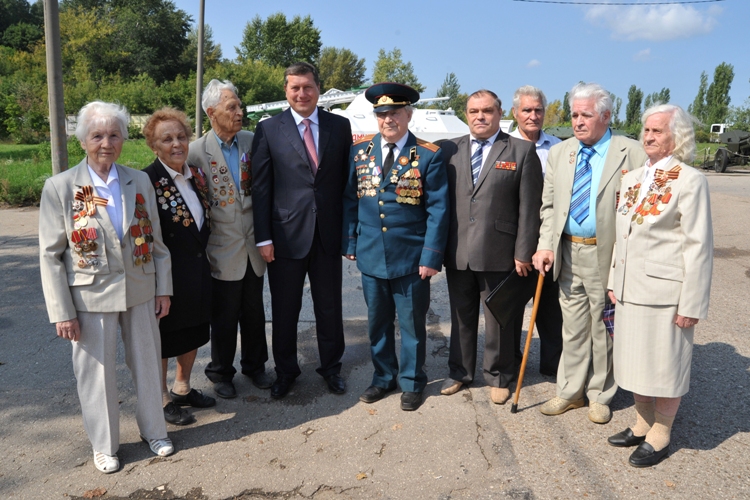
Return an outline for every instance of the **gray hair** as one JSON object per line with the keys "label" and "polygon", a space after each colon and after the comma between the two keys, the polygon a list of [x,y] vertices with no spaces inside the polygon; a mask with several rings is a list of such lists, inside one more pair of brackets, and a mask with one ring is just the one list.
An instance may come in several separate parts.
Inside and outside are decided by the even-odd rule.
{"label": "gray hair", "polygon": [[[671,104],[658,104],[646,110],[642,116],[642,123],[645,127],[646,120],[652,115],[662,113],[668,113],[670,116],[669,126],[675,146],[672,154],[677,160],[688,163],[694,160],[696,153],[695,135],[693,124],[698,121],[679,106]],[[643,128],[640,135],[641,142],[643,142]]]}
{"label": "gray hair", "polygon": [[531,97],[537,100],[541,101],[543,107],[546,111],[547,104],[547,100],[545,95],[542,90],[530,85],[526,85],[521,87],[516,90],[513,96],[513,108],[517,110],[520,108],[520,100],[522,96],[526,96]]}
{"label": "gray hair", "polygon": [[202,101],[201,101],[203,110],[207,113],[207,109],[215,107],[220,101],[222,91],[227,90],[232,91],[235,95],[239,95],[235,86],[229,80],[221,81],[213,78],[205,87],[202,96]]}
{"label": "gray hair", "polygon": [[117,124],[124,139],[128,139],[128,127],[130,120],[130,116],[126,108],[119,104],[100,101],[92,101],[81,108],[77,117],[77,123],[75,133],[80,142],[84,143],[91,127],[98,124],[104,124],[108,125],[113,123]]}
{"label": "gray hair", "polygon": [[613,102],[610,93],[600,85],[596,83],[578,83],[573,87],[569,93],[569,104],[572,109],[575,100],[580,100],[595,99],[595,109],[604,123],[604,113],[610,111],[610,118],[606,121],[607,125],[611,119],[611,113],[613,109]]}
{"label": "gray hair", "polygon": [[466,107],[468,111],[468,101],[472,98],[486,96],[488,96],[492,98],[496,107],[499,111],[502,111],[502,103],[500,99],[497,94],[490,90],[485,89],[481,89],[474,92],[467,98],[467,102]]}

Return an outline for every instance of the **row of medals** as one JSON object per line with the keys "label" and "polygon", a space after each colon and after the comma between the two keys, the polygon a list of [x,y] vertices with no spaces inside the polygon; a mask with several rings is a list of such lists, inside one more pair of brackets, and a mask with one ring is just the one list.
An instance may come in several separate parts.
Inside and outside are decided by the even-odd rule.
{"label": "row of medals", "polygon": [[152,234],[153,228],[144,204],[140,203],[138,199],[140,195],[136,195],[136,205],[135,214],[138,220],[138,224],[131,226],[130,231],[135,243],[134,256],[134,264],[138,266],[152,261],[151,246],[154,240]]}
{"label": "row of medals", "polygon": [[[667,186],[662,194],[656,184],[652,184],[651,189],[642,204],[636,208],[634,213],[631,218],[631,222],[635,222],[639,225],[643,224],[644,220],[653,225],[656,221],[656,216],[661,214],[666,208],[668,203],[671,198],[671,188]],[[621,215],[626,215],[635,203],[638,197],[640,189],[640,183],[628,189],[626,195],[626,201],[620,209]]]}
{"label": "row of medals", "polygon": [[[390,183],[396,184],[397,202],[416,205],[420,203],[418,198],[422,195],[422,186],[421,179],[410,170],[406,172],[401,179],[398,174],[401,167],[391,169]],[[376,188],[380,187],[381,179],[378,175],[369,176],[369,171],[376,168],[375,160],[375,156],[369,156],[369,164],[356,166],[357,170],[363,171],[358,173],[358,198],[365,196],[374,197],[376,194]],[[368,156],[364,150],[359,150],[357,158],[362,161],[368,161]],[[408,159],[404,156],[399,158],[398,164],[404,166],[408,164]],[[416,167],[420,164],[416,160],[411,162],[412,167]]]}
{"label": "row of medals", "polygon": [[174,187],[169,187],[166,178],[162,178],[159,182],[155,182],[156,192],[158,196],[158,202],[161,206],[162,210],[168,211],[172,213],[172,222],[179,223],[182,217],[182,225],[187,228],[193,221],[185,203],[180,194]]}
{"label": "row of medals", "polygon": [[[220,206],[225,207],[227,203],[231,204],[235,203],[235,192],[233,188],[233,184],[229,181],[228,169],[226,166],[216,167],[212,161],[211,170],[213,183],[219,184],[220,180],[218,173],[222,175],[221,181],[229,184],[229,189],[224,186],[217,187],[213,186],[213,194],[211,202],[211,206]],[[223,198],[227,196],[229,196],[227,200],[219,200],[216,198]]]}
{"label": "row of medals", "polygon": [[84,202],[76,200],[72,202],[74,225],[74,231],[71,237],[74,251],[78,254],[79,258],[77,265],[80,268],[85,268],[91,266],[95,267],[101,265],[97,254],[93,253],[98,249],[98,244],[94,241],[97,237],[96,228],[88,227],[89,223],[89,216]]}

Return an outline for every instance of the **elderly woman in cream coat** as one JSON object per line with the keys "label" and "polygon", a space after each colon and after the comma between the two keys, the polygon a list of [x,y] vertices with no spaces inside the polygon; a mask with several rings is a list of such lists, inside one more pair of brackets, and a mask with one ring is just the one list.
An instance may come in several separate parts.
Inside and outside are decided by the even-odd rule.
{"label": "elderly woman in cream coat", "polygon": [[608,438],[610,444],[617,447],[638,446],[628,461],[633,467],[653,466],[669,454],[671,428],[682,397],[689,388],[694,326],[707,315],[713,263],[713,237],[708,183],[704,175],[686,164],[695,157],[695,143],[691,117],[677,105],[660,105],[648,109],[643,116],[642,142],[649,158],[645,166],[625,174],[622,181],[616,219],[617,236],[609,280],[609,296],[616,306],[613,360],[615,380],[620,387],[632,391],[635,399],[636,425]]}
{"label": "elderly woman in cream coat", "polygon": [[173,452],[162,413],[160,384],[161,354],[158,319],[168,314],[172,291],[170,255],[162,240],[154,192],[148,175],[115,163],[126,139],[129,116],[124,108],[115,104],[96,101],[85,105],[79,113],[76,134],[87,155],[78,165],[47,180],[41,196],[39,230],[41,278],[48,314],[59,336],[72,341],[72,359],[86,432],[92,444],[95,468],[107,474],[119,470],[119,409],[116,376],[117,331],[119,325],[125,350],[125,361],[132,374],[137,394],[136,418],[141,436],[155,454],[165,456]]}

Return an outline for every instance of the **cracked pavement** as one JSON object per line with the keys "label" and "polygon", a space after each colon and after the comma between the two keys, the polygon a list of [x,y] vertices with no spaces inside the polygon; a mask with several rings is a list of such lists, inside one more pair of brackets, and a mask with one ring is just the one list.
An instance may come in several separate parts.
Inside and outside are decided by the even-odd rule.
{"label": "cracked pavement", "polygon": [[[299,328],[301,376],[286,398],[277,402],[243,376],[236,377],[239,398],[219,401],[215,408],[193,410],[198,422],[185,427],[167,426],[177,451],[172,457],[156,458],[140,440],[135,422],[135,396],[121,351],[118,358],[118,383],[121,401],[121,471],[105,476],[94,469],[90,446],[82,426],[68,343],[56,338],[46,316],[38,273],[37,208],[0,209],[0,443],[0,498],[41,499],[72,498],[226,500],[231,499],[400,499],[693,498],[750,498],[750,340],[747,315],[738,314],[737,305],[750,302],[750,172],[734,172],[721,175],[710,173],[716,252],[710,318],[697,325],[691,390],[684,399],[674,427],[672,457],[652,469],[633,469],[626,464],[629,451],[607,446],[606,438],[633,423],[632,396],[620,390],[612,404],[614,418],[608,426],[590,423],[584,408],[556,417],[544,417],[537,408],[555,393],[554,379],[538,374],[538,340],[535,336],[517,414],[510,414],[510,403],[494,406],[479,372],[473,385],[452,396],[438,395],[446,373],[450,325],[444,272],[433,280],[431,308],[428,319],[427,372],[430,379],[424,404],[415,412],[401,412],[397,390],[371,406],[358,401],[358,395],[369,385],[372,374],[366,332],[366,314],[357,268],[344,260],[344,309],[347,346],[342,371],[349,389],[343,396],[331,395],[316,372],[317,350],[312,309],[307,290]],[[200,348],[191,383],[211,396],[213,392],[203,373],[209,352]],[[266,315],[270,322],[270,298],[266,296]]]}

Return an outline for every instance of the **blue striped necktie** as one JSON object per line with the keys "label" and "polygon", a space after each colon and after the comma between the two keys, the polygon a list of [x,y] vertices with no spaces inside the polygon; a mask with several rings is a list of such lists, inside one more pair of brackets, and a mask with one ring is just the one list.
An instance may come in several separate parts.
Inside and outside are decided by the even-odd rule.
{"label": "blue striped necktie", "polygon": [[476,139],[472,139],[472,142],[477,144],[478,146],[471,158],[472,176],[473,184],[476,185],[479,175],[481,171],[483,159],[483,147],[490,142],[485,140],[481,141]]}
{"label": "blue striped necktie", "polygon": [[592,171],[589,159],[595,152],[594,148],[590,147],[583,147],[580,152],[580,159],[577,165],[574,179],[570,210],[570,215],[579,225],[586,220],[589,214],[590,198]]}

